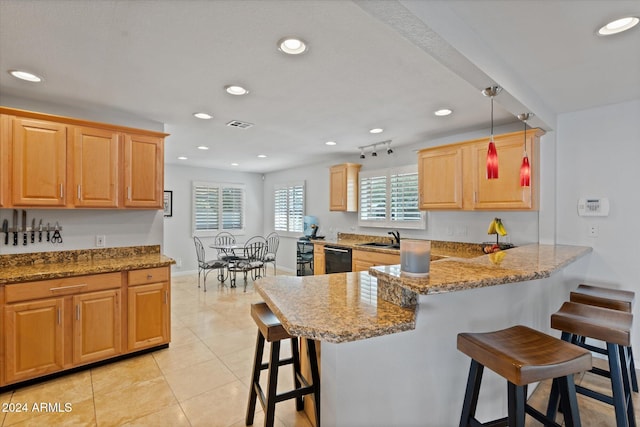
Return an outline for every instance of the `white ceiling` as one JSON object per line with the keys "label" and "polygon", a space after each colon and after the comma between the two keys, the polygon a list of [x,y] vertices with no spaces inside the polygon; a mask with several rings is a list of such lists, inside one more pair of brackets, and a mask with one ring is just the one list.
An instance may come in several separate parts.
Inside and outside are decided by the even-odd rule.
{"label": "white ceiling", "polygon": [[[170,163],[264,173],[319,160],[326,156],[358,155],[358,147],[391,138],[393,147],[427,141],[431,138],[489,126],[489,102],[479,91],[496,83],[505,89],[495,100],[496,124],[512,123],[519,112],[531,111],[537,115],[532,124],[553,130],[557,114],[640,98],[640,28],[604,39],[595,35],[596,28],[614,18],[631,14],[640,17],[640,0],[400,1],[375,0],[337,1],[232,0],[226,1],[0,0],[0,95],[33,99],[84,108],[112,110],[163,123],[167,132],[165,160]],[[276,41],[286,35],[299,35],[311,45],[306,55],[287,57],[276,49]],[[10,69],[27,69],[45,77],[41,85],[17,81],[6,72]],[[232,83],[245,85],[251,92],[243,98],[226,94],[222,87]],[[225,126],[232,119],[255,124],[244,130]],[[453,116],[436,118],[432,112],[441,107],[453,108]],[[193,118],[192,112],[207,111],[215,117],[207,122]],[[380,136],[367,133],[372,126],[386,129]],[[328,139],[339,143],[333,147],[323,145]],[[209,151],[197,150],[198,145],[209,145]],[[176,160],[181,154],[190,158],[185,161]]]}

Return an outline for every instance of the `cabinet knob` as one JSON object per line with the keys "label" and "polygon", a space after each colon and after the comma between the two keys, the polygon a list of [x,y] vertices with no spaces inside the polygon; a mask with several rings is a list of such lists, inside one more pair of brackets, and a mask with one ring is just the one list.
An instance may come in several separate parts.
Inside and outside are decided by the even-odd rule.
{"label": "cabinet knob", "polygon": [[148,280],[152,279],[153,276],[150,274],[148,274],[147,277],[147,279],[150,279]]}

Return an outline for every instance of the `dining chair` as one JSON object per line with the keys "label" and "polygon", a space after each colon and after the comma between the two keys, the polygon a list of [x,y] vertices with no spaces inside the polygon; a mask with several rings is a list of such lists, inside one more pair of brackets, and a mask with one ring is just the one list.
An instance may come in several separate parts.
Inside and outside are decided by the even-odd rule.
{"label": "dining chair", "polygon": [[[215,236],[214,241],[214,245],[232,245],[236,243],[236,239],[235,236],[228,232],[220,232]],[[227,250],[220,248],[217,249],[218,255],[218,259],[228,261],[231,259],[236,257],[235,250]]]}
{"label": "dining chair", "polygon": [[206,280],[209,273],[214,270],[218,270],[218,280],[223,283],[228,274],[227,267],[227,261],[222,259],[206,260],[205,249],[200,239],[194,236],[194,241],[196,250],[198,266],[198,287],[200,287],[200,279],[201,273],[204,273],[204,292],[206,292]]}
{"label": "dining chair", "polygon": [[255,280],[261,276],[261,272],[263,268],[264,262],[263,260],[266,253],[267,246],[267,242],[265,238],[261,236],[254,236],[245,242],[243,249],[243,255],[234,260],[229,261],[228,268],[231,274],[232,272],[231,287],[236,287],[236,276],[237,272],[242,272],[244,275],[244,291],[246,292],[248,274],[251,275],[252,280]]}
{"label": "dining chair", "polygon": [[314,262],[313,246],[310,242],[302,241],[297,241],[297,275],[301,276],[305,275],[306,265],[308,265],[312,273],[314,269],[313,260]]}
{"label": "dining chair", "polygon": [[267,263],[272,263],[274,267],[274,275],[276,275],[276,255],[279,245],[279,236],[276,232],[272,232],[266,236],[267,247],[265,256],[263,260],[264,266],[263,266],[265,277],[267,270]]}

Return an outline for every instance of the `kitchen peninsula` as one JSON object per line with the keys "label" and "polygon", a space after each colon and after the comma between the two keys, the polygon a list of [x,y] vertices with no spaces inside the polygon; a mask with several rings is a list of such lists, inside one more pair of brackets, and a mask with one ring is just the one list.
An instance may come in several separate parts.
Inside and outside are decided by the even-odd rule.
{"label": "kitchen peninsula", "polygon": [[[532,244],[504,251],[500,257],[484,255],[473,258],[451,257],[432,262],[429,278],[408,278],[403,276],[398,265],[373,267],[369,271],[304,277],[266,277],[256,283],[256,288],[290,334],[321,341],[322,424],[330,426],[446,426],[458,424],[470,360],[456,350],[457,333],[495,330],[516,324],[522,324],[550,333],[549,317],[561,304],[575,285],[567,271],[587,261],[592,248],[573,246]],[[478,410],[478,419],[496,418],[506,413],[506,386],[502,379],[487,372]]]}

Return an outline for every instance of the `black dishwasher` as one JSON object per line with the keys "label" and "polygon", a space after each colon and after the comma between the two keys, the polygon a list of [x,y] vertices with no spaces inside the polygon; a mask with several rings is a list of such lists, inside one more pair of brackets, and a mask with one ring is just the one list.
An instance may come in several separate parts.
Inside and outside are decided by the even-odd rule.
{"label": "black dishwasher", "polygon": [[328,274],[333,273],[348,272],[352,272],[352,250],[349,248],[337,247],[326,245],[324,246],[325,256],[325,273]]}

